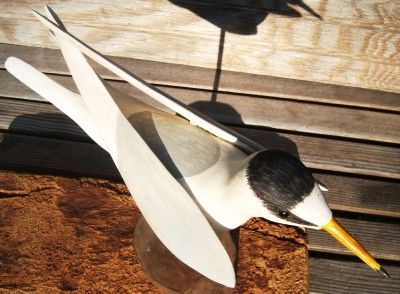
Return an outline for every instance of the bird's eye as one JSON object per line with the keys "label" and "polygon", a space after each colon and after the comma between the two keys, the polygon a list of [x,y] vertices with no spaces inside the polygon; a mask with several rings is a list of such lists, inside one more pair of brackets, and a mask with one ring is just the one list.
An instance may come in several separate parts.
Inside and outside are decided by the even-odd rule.
{"label": "bird's eye", "polygon": [[287,211],[279,211],[279,213],[278,214],[280,218],[284,218],[285,220],[289,215],[290,213]]}

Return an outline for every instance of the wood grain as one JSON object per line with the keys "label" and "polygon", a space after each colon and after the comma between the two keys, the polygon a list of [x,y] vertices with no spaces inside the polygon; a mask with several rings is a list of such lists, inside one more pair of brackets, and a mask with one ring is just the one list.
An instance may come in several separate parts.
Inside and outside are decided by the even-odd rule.
{"label": "wood grain", "polygon": [[[119,57],[113,57],[112,59],[126,68],[149,82],[159,85],[181,86],[187,88],[194,88],[210,90],[216,89],[220,91],[255,95],[324,103],[354,106],[366,108],[394,111],[400,111],[400,94],[383,91],[350,87],[268,76],[236,72],[224,70],[219,73],[219,84],[215,87],[215,79],[216,73],[214,69],[167,63]],[[19,57],[43,72],[70,75],[59,50],[44,48],[39,48],[6,44],[0,44],[0,68],[4,68],[4,63],[7,57],[12,56]],[[120,79],[97,64],[91,63],[96,71],[104,78],[115,80]],[[0,80],[7,84],[9,77],[3,75]]]}
{"label": "wood grain", "polygon": [[400,218],[400,199],[399,195],[400,187],[400,182],[377,179],[366,178],[349,175],[335,175],[324,173],[314,172],[313,175],[328,187],[329,191],[323,193],[331,208],[336,210],[366,214]]}
{"label": "wood grain", "polygon": [[386,279],[378,273],[371,270],[364,264],[353,259],[331,259],[328,257],[321,257],[316,255],[309,258],[310,274],[310,292],[315,293],[369,293],[373,294],[378,293],[398,293],[400,289],[400,266],[397,264],[382,264],[391,275],[393,279]]}
{"label": "wood grain", "polygon": [[[399,149],[394,147],[344,141],[335,139],[321,138],[301,135],[283,134],[267,131],[242,128],[233,129],[268,148],[284,149],[295,154],[300,154],[300,158],[310,167],[314,168],[378,176],[383,176],[400,179]],[[70,119],[52,105],[45,103],[1,98],[0,103],[0,128],[10,132],[66,139],[90,141],[86,134]]]}
{"label": "wood grain", "polygon": [[[338,222],[342,224],[356,240],[360,242],[375,258],[400,261],[400,253],[398,250],[398,245],[400,241],[400,225],[398,220],[389,220],[391,219],[378,220],[374,219],[369,216],[358,216],[358,218],[337,218]],[[313,251],[351,255],[353,254],[327,233],[323,231],[307,230],[309,238],[309,249]]]}
{"label": "wood grain", "polygon": [[296,154],[296,150],[290,142],[293,142],[303,162],[306,162],[309,167],[317,169],[345,172],[399,179],[399,172],[397,166],[400,159],[398,152],[400,152],[399,148],[395,147],[370,144],[334,139],[320,137],[281,133],[277,138],[273,134],[255,129],[235,128],[236,131],[240,132],[245,136],[267,147],[282,149]]}
{"label": "wood grain", "polygon": [[56,139],[52,139],[30,136],[0,133],[0,165],[2,169],[5,168],[15,170],[25,170],[29,171],[42,172],[83,176],[93,176],[102,178],[121,179],[120,175],[108,153],[95,144]]}
{"label": "wood grain", "polygon": [[[212,93],[210,91],[160,86],[159,88],[186,104],[191,104],[194,108],[216,120],[223,123],[238,125],[242,124],[267,127],[283,130],[289,130],[309,133],[361,139],[381,142],[400,143],[400,115],[360,109],[355,109],[292,101],[227,93],[218,93],[218,103],[209,102]],[[6,86],[0,91],[0,95],[33,100],[43,101],[43,99],[13,78],[8,76],[8,72],[0,71],[0,79]],[[112,81],[111,85],[134,97],[137,97],[146,102],[155,101],[126,83]],[[71,77],[57,76],[52,75],[53,78],[73,91],[77,91]],[[383,120],[386,124],[380,124]],[[162,106],[163,110],[168,110]]]}
{"label": "wood grain", "polygon": [[[16,169],[17,168],[30,170],[63,173],[78,175],[86,175],[107,178],[120,179],[119,173],[114,166],[108,154],[97,145],[83,142],[75,142],[49,138],[9,134],[1,134],[0,153],[0,167]],[[400,217],[400,199],[398,195],[400,183],[391,181],[369,179],[316,172],[314,176],[328,186],[329,190],[325,195],[331,208],[340,210],[394,217]]]}
{"label": "wood grain", "polygon": [[[214,68],[218,58],[220,26],[226,30],[222,68],[228,70],[358,87],[400,92],[399,80],[400,66],[398,43],[400,36],[398,25],[399,2],[367,0],[360,5],[355,1],[348,2],[317,0],[311,2],[307,5],[314,11],[314,15],[300,8],[294,10],[292,17],[287,17],[288,6],[275,7],[276,13],[267,10],[261,11],[256,6],[253,14],[246,13],[248,35],[236,34],[238,30],[230,24],[243,20],[243,11],[247,12],[253,8],[240,1],[236,1],[231,5],[206,5],[191,3],[191,5],[175,5],[168,1],[120,1],[118,6],[105,0],[84,3],[76,0],[69,1],[53,1],[52,6],[62,18],[71,31],[103,53],[119,56]],[[23,4],[8,0],[2,2],[0,23],[2,27],[0,42],[33,46],[55,47],[48,33],[27,11],[33,8],[40,10],[45,1],[38,0]],[[217,22],[222,17],[222,23]]]}

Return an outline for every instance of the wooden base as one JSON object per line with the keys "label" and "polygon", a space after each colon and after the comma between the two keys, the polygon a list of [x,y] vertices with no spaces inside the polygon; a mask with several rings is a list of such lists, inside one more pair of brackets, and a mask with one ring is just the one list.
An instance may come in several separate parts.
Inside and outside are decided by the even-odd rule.
{"label": "wooden base", "polygon": [[[134,239],[134,245],[137,257],[146,275],[162,292],[167,293],[233,293],[233,289],[229,288],[212,281],[198,273],[177,259],[159,240],[143,217],[141,216],[136,225]],[[236,260],[236,245],[229,231],[219,231],[218,235],[228,252],[234,264]]]}

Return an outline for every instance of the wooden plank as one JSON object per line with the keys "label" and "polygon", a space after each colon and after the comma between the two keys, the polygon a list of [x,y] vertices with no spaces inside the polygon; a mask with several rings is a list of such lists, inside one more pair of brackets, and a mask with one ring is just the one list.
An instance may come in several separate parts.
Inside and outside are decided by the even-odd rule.
{"label": "wooden plank", "polygon": [[88,141],[89,139],[79,126],[68,117],[53,106],[47,103],[27,103],[24,101],[0,99],[0,129],[7,130],[12,132],[41,135],[58,138],[64,138],[76,140],[84,140]]}
{"label": "wooden plank", "polygon": [[400,188],[400,182],[377,179],[365,178],[348,175],[335,175],[324,173],[319,173],[313,172],[314,176],[328,187],[329,191],[324,193],[330,207],[336,210],[382,216],[396,217],[400,218],[400,198],[399,194]]}
{"label": "wooden plank", "polygon": [[[55,139],[9,134],[2,134],[2,143],[0,143],[0,165],[12,167],[20,166],[35,170],[56,170],[63,173],[70,173],[109,178],[119,178],[119,175],[107,154],[97,145],[80,142],[74,142]],[[400,198],[398,194],[400,183],[392,181],[360,178],[352,176],[337,175],[328,173],[314,172],[314,176],[328,186],[329,192],[324,193],[331,208],[338,210],[358,212],[391,217],[400,217]]]}
{"label": "wooden plank", "polygon": [[267,147],[286,150],[294,154],[298,152],[302,161],[306,163],[308,167],[317,169],[344,172],[400,179],[399,169],[395,166],[400,158],[398,152],[400,152],[399,148],[354,142],[349,142],[344,140],[330,139],[326,138],[283,133],[278,133],[242,128],[234,128],[235,130],[248,137]]}
{"label": "wooden plank", "polygon": [[[219,72],[217,85],[215,85],[216,73],[214,69],[210,69],[191,66],[119,57],[112,57],[115,61],[147,81],[160,85],[182,86],[188,88],[197,88],[209,90],[216,89],[226,92],[235,92],[254,95],[275,97],[332,104],[356,106],[360,107],[393,111],[400,111],[400,95],[396,93],[335,85],[275,77],[228,71],[224,70]],[[16,56],[31,64],[43,72],[61,74],[69,74],[59,50],[4,44],[0,44],[0,68],[4,68],[4,63],[7,57]],[[120,79],[95,63],[91,64],[102,77],[109,79]],[[3,74],[0,79],[5,84],[11,79]]]}
{"label": "wooden plank", "polygon": [[[242,128],[234,128],[235,130],[269,148],[282,149],[295,154],[299,154],[302,161],[312,168],[394,178],[400,179],[400,149],[395,147],[369,144],[340,140],[300,135],[279,133],[261,130]],[[0,129],[7,130],[11,132],[77,140],[88,140],[87,135],[72,121],[52,105],[44,103],[2,98],[0,102]]]}
{"label": "wooden plank", "polygon": [[[310,6],[324,21],[315,16],[290,18],[276,14],[270,14],[266,11],[250,14],[246,23],[258,33],[248,36],[227,32],[224,39],[223,69],[290,78],[300,78],[305,80],[400,92],[399,80],[400,66],[397,44],[400,37],[399,28],[395,25],[398,18],[390,11],[397,11],[399,3],[389,3],[382,1],[378,6],[376,0],[365,0],[361,6],[354,1],[344,4],[337,0],[327,3],[322,0],[315,0]],[[186,9],[165,0],[142,1],[138,2],[120,1],[118,7],[105,0],[82,3],[77,0],[63,1],[55,1],[52,5],[72,31],[103,53],[121,56],[214,68],[217,62],[220,32],[217,22],[223,20],[219,25],[226,28],[226,23],[238,22],[236,15],[242,10],[229,7],[216,8],[202,6],[199,11],[195,4]],[[22,4],[10,0],[2,1],[0,22],[3,29],[0,38],[0,42],[44,47],[56,47],[49,34],[27,11],[33,8],[40,10],[45,1],[37,0]]]}
{"label": "wooden plank", "polygon": [[392,263],[389,264],[383,263],[384,268],[391,274],[392,279],[386,279],[378,273],[368,269],[365,264],[355,261],[355,259],[344,259],[315,256],[311,256],[309,260],[310,274],[310,291],[314,293],[369,293],[373,294],[380,293],[398,293],[400,290],[400,265]]}
{"label": "wooden plank", "polygon": [[[398,245],[400,242],[400,225],[398,219],[393,219],[385,218],[381,219],[372,217],[368,215],[358,215],[352,218],[337,217],[338,222],[342,224],[375,258],[382,259],[400,261],[400,253],[398,249]],[[309,249],[314,251],[349,255],[353,254],[328,234],[323,231],[311,230],[307,230],[309,238]]]}
{"label": "wooden plank", "polygon": [[[354,138],[381,142],[400,143],[400,115],[360,109],[353,109],[301,102],[256,97],[225,93],[218,93],[218,103],[208,101],[213,94],[208,91],[159,86],[159,88],[186,104],[190,104],[200,111],[220,122],[238,125],[243,124],[257,126],[270,127],[275,129],[296,131],[308,133]],[[0,91],[0,95],[26,99],[43,101],[43,99],[3,71],[0,71],[0,79],[6,86]],[[145,101],[155,101],[126,83],[112,81],[111,85],[135,97],[141,97]],[[76,91],[71,77],[57,76],[50,76],[72,90]],[[385,124],[380,123],[385,120]]]}
{"label": "wooden plank", "polygon": [[81,176],[85,175],[106,178],[120,179],[120,175],[108,153],[95,144],[55,139],[51,139],[20,135],[12,135],[0,133],[0,168],[4,168],[16,170],[20,169],[24,170],[43,171],[49,173],[71,174]]}

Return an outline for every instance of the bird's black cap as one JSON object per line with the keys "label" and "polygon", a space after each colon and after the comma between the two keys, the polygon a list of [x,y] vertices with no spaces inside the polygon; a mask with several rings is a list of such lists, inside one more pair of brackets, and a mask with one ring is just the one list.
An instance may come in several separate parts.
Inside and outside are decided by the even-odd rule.
{"label": "bird's black cap", "polygon": [[286,152],[278,150],[265,150],[256,154],[250,161],[246,172],[249,184],[257,197],[261,199],[266,207],[271,211],[288,210],[295,207],[299,203],[303,201],[306,196],[310,194],[314,187],[316,182],[311,173],[299,159]]}

